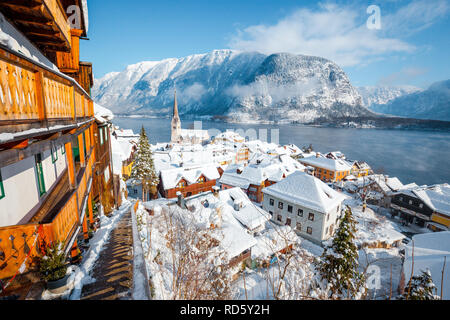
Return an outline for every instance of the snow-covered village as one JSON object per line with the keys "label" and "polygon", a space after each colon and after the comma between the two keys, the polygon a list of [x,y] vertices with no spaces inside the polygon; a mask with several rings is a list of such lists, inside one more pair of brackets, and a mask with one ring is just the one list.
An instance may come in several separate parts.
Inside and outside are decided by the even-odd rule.
{"label": "snow-covered village", "polygon": [[[166,64],[150,63],[128,67],[119,80],[115,72],[94,80],[92,63],[80,61],[80,40],[87,40],[89,22],[87,0],[39,0],[27,2],[1,0],[0,10],[0,301],[15,300],[205,300],[222,301],[327,300],[450,300],[450,219],[450,181],[442,180],[432,184],[413,179],[417,161],[401,165],[412,178],[406,180],[390,167],[415,156],[413,149],[406,158],[392,158],[380,168],[370,155],[357,157],[337,137],[327,136],[333,148],[317,147],[311,136],[281,138],[247,127],[226,129],[225,116],[218,117],[221,127],[203,129],[200,119],[212,120],[193,106],[194,93],[183,88],[185,61],[173,61],[174,72],[158,90],[165,90],[157,116],[151,113],[141,113],[139,106],[129,109],[123,91],[125,78],[132,82],[138,70],[150,80],[140,88],[137,82],[125,90],[152,90],[153,81],[169,68]],[[247,106],[241,110],[230,109],[232,123],[272,122],[248,110],[257,98],[246,98]],[[287,109],[274,116],[285,122],[286,115],[296,122],[314,117],[317,111],[299,108],[293,113]],[[350,101],[359,94],[352,87],[339,102]],[[448,158],[440,157],[440,171],[448,171]],[[78,19],[75,27],[68,17],[71,5]],[[214,51],[221,58],[232,59],[235,53]],[[427,149],[414,149],[430,158],[438,156]],[[375,130],[371,124],[343,130]],[[149,125],[148,118],[163,119],[158,126]],[[326,81],[342,76],[333,71]],[[266,68],[277,68],[277,62],[268,62]],[[385,150],[390,148],[389,141],[383,141]],[[195,119],[191,112],[204,116]]]}

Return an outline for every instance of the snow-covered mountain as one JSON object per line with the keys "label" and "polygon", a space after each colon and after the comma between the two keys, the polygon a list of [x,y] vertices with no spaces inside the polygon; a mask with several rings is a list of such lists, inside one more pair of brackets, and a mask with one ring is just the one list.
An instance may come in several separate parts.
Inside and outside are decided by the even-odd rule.
{"label": "snow-covered mountain", "polygon": [[427,90],[414,92],[394,99],[385,104],[373,104],[370,108],[375,112],[412,118],[423,119],[441,120],[450,121],[450,80],[433,83]]}
{"label": "snow-covered mountain", "polygon": [[174,89],[177,89],[180,114],[187,116],[225,116],[238,121],[263,120],[283,120],[308,122],[318,118],[353,117],[373,114],[362,105],[362,100],[357,90],[353,87],[344,71],[334,63],[324,58],[283,53],[268,55],[253,52],[241,52],[230,50],[216,50],[209,53],[193,55],[178,59],[144,62],[128,66],[124,71],[111,73],[96,81],[93,93],[95,101],[109,108],[114,112],[121,114],[129,113],[151,115],[169,115],[173,104]]}
{"label": "snow-covered mountain", "polygon": [[397,98],[402,96],[421,91],[423,91],[422,89],[417,87],[411,86],[367,86],[363,87],[357,87],[358,91],[362,98],[363,104],[365,107],[370,108],[375,105],[384,105]]}

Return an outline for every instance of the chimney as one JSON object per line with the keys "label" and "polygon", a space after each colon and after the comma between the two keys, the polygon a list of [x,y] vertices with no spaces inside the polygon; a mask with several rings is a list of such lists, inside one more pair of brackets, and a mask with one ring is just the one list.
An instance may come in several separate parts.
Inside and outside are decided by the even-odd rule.
{"label": "chimney", "polygon": [[242,202],[239,200],[234,200],[233,205],[235,211],[240,211],[240,209],[242,206]]}
{"label": "chimney", "polygon": [[218,186],[214,186],[212,187],[213,193],[213,195],[217,198],[219,198],[219,194],[220,188]]}
{"label": "chimney", "polygon": [[183,194],[179,191],[176,193],[177,197],[177,204],[180,208],[185,209],[186,209],[185,198],[184,200]]}

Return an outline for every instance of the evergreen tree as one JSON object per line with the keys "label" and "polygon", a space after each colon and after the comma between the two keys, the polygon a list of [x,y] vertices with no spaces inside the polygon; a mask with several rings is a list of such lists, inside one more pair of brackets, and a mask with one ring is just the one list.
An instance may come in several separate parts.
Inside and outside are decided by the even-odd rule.
{"label": "evergreen tree", "polygon": [[435,285],[432,280],[431,274],[428,269],[426,272],[422,271],[422,274],[417,276],[413,276],[408,284],[405,289],[405,293],[398,298],[401,300],[438,300],[441,298],[434,294],[437,290]]}
{"label": "evergreen tree", "polygon": [[330,298],[344,298],[360,298],[365,290],[365,279],[364,275],[359,273],[358,269],[359,265],[358,258],[358,249],[354,242],[356,230],[356,222],[352,215],[351,209],[347,207],[345,215],[341,221],[340,225],[332,242],[325,250],[320,260],[318,261],[317,266],[322,281],[326,281],[330,294]]}
{"label": "evergreen tree", "polygon": [[152,195],[156,194],[157,186],[159,183],[159,179],[157,175],[154,167],[153,156],[151,150],[149,141],[144,128],[142,125],[139,141],[135,155],[134,163],[132,169],[131,178],[142,185],[143,197],[143,201],[146,201],[145,197],[147,192],[150,191]]}

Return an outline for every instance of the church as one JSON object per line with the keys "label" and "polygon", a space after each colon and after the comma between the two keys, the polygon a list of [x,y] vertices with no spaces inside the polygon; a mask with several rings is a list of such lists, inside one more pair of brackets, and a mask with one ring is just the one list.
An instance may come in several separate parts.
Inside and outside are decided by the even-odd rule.
{"label": "church", "polygon": [[179,116],[177,98],[176,89],[175,91],[174,98],[174,102],[173,115],[171,123],[171,144],[201,144],[209,140],[209,135],[207,130],[183,129],[181,127],[181,121]]}

